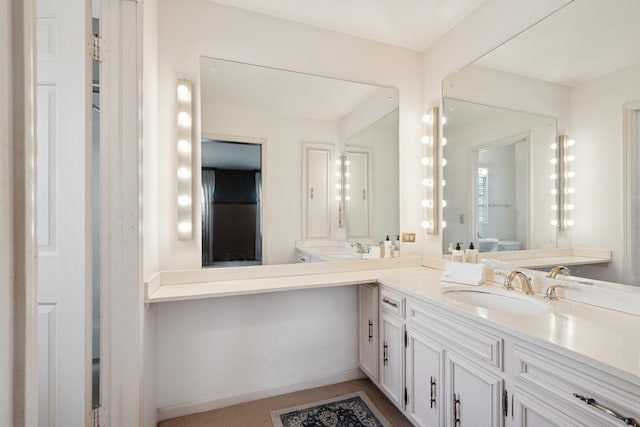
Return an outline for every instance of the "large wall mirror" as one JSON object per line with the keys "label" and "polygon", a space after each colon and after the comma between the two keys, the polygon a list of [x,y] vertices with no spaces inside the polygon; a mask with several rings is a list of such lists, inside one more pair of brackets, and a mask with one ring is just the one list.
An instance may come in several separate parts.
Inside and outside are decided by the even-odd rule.
{"label": "large wall mirror", "polygon": [[[389,235],[398,233],[398,93],[396,89],[293,72],[213,58],[200,57],[201,124],[200,171],[202,194],[202,266],[232,266],[291,263],[296,261],[296,242],[305,240],[340,241],[352,240],[377,242]],[[341,161],[349,164],[349,181],[339,178]]]}
{"label": "large wall mirror", "polygon": [[[637,262],[639,234],[637,225],[639,190],[637,182],[638,157],[636,147],[640,142],[640,27],[637,23],[640,12],[640,2],[633,0],[606,2],[599,0],[575,0],[564,7],[443,81],[444,115],[448,118],[443,132],[448,142],[443,151],[448,163],[444,170],[446,183],[444,199],[449,203],[443,210],[448,225],[443,236],[445,253],[450,241],[474,242],[481,245],[481,250],[505,250],[556,247],[608,248],[612,250],[611,263],[601,265],[572,267],[573,275],[631,284],[640,284]],[[550,147],[561,134],[576,142],[564,159],[573,160],[569,188],[571,202],[555,207],[550,192],[555,175],[549,163],[553,153]],[[570,208],[570,226],[563,230],[550,223],[554,217],[552,209]]]}

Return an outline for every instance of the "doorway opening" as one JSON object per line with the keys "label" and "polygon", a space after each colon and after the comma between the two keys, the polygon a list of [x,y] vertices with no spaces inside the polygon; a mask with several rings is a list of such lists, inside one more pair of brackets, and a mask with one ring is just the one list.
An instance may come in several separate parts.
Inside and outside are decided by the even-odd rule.
{"label": "doorway opening", "polygon": [[258,265],[262,265],[262,207],[263,203],[262,178],[262,144],[234,141],[224,141],[212,139],[202,139],[201,144],[202,243],[202,267],[220,267]]}

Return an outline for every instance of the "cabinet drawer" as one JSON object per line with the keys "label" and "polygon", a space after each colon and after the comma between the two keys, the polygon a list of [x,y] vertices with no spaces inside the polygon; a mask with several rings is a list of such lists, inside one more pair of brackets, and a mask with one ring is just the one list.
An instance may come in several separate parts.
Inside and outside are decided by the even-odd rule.
{"label": "cabinet drawer", "polygon": [[439,334],[441,338],[448,346],[476,362],[480,363],[492,368],[503,369],[503,355],[504,341],[502,337],[480,328],[471,323],[449,315],[442,311],[427,307],[409,300],[407,311],[407,317],[408,323],[427,334]]}
{"label": "cabinet drawer", "polygon": [[[633,418],[640,424],[640,385],[622,379],[585,365],[577,361],[558,354],[544,351],[532,350],[521,344],[516,344],[514,349],[515,361],[515,377],[519,385],[559,405],[571,407],[578,413],[601,420],[601,425],[625,425],[611,414],[606,413],[605,408],[612,410],[624,417]],[[601,405],[600,409],[593,405],[588,405],[584,399],[594,399],[594,403]]]}
{"label": "cabinet drawer", "polygon": [[380,289],[380,307],[383,312],[389,313],[399,317],[399,318],[404,319],[405,311],[405,297],[402,296],[396,293],[384,288]]}

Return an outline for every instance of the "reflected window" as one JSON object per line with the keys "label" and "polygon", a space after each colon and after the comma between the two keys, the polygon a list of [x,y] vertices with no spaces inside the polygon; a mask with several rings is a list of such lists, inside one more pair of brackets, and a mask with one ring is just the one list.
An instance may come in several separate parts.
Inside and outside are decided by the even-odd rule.
{"label": "reflected window", "polygon": [[488,224],[488,168],[478,168],[477,193],[478,218],[478,222],[482,224]]}

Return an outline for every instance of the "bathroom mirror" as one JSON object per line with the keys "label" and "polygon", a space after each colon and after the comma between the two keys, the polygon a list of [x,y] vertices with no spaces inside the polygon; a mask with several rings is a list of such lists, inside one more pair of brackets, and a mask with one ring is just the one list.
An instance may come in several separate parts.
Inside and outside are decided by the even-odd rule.
{"label": "bathroom mirror", "polygon": [[[254,240],[246,242],[246,250],[235,249],[235,255],[216,260],[212,265],[233,266],[264,264],[284,264],[296,261],[296,241],[304,240],[307,197],[317,204],[322,196],[326,209],[326,233],[322,234],[324,240],[337,241],[348,238],[359,239],[365,229],[371,240],[382,240],[386,234],[396,233],[399,228],[398,197],[398,93],[396,89],[299,73],[213,58],[200,57],[201,152],[205,153],[207,144],[257,145],[260,149],[261,167],[250,166],[231,169],[238,177],[246,175],[237,171],[250,169],[254,179],[243,180],[253,184],[246,192],[248,199],[237,202],[244,205],[236,208],[247,210],[247,225],[238,226],[238,213],[231,214],[229,221],[220,221],[223,215],[208,215],[208,208],[229,202],[216,201],[215,191],[201,208],[203,224],[203,266],[211,265],[206,262],[212,254],[216,254],[216,233],[209,226],[232,232],[223,236],[224,240],[247,235]],[[368,151],[367,162],[361,164],[359,174],[361,178],[360,201],[365,190],[365,203],[349,211],[353,226],[346,228],[338,222],[338,182],[335,176],[335,161],[343,155],[355,154],[354,150]],[[309,187],[307,173],[321,168],[303,166],[304,159],[303,146],[323,147],[325,165],[322,177],[315,176],[314,186]],[[201,171],[200,185],[210,181],[205,178],[205,169],[224,167],[212,166],[200,155]],[[373,169],[384,162],[386,169],[380,176]],[[365,228],[355,229],[355,224],[366,224]],[[358,236],[349,234],[349,229],[354,230]]]}
{"label": "bathroom mirror", "polygon": [[[633,224],[638,215],[638,188],[632,174],[639,167],[634,149],[639,143],[639,132],[633,130],[640,113],[640,27],[636,22],[640,12],[640,2],[633,0],[606,2],[599,0],[575,0],[443,81],[443,96],[446,104],[455,100],[557,118],[557,135],[567,135],[576,142],[572,148],[574,176],[571,180],[573,209],[571,216],[573,225],[566,230],[557,232],[557,247],[612,248],[612,260],[608,264],[572,267],[572,275],[616,282],[636,284],[640,282],[640,272],[636,266],[640,236]],[[531,199],[532,241],[546,242],[536,231],[536,224],[540,224],[539,229],[550,223],[550,204]],[[535,195],[534,185],[550,188],[549,174],[539,172],[530,160],[530,194]],[[446,165],[445,170],[447,184],[460,171]],[[446,138],[452,130],[447,123],[443,129]]]}
{"label": "bathroom mirror", "polygon": [[489,252],[547,248],[556,246],[556,228],[550,224],[551,212],[548,208],[553,202],[549,177],[554,171],[554,166],[549,161],[551,152],[549,148],[556,140],[556,118],[446,98],[443,103],[443,111],[447,120],[443,130],[447,143],[443,148],[443,157],[447,159],[444,175],[443,199],[448,203],[443,209],[443,217],[447,224],[443,231],[443,250],[447,253],[449,244],[461,243],[465,248],[472,242],[480,252]]}

